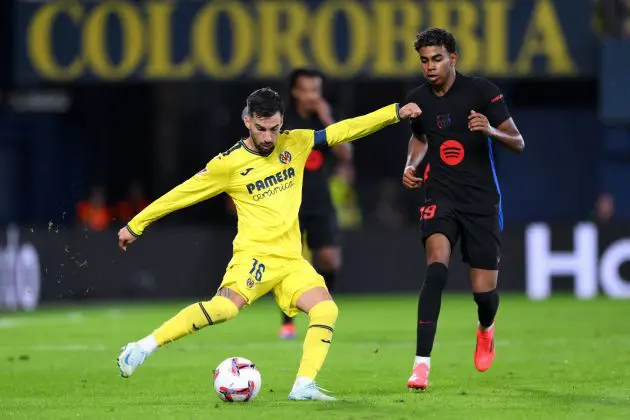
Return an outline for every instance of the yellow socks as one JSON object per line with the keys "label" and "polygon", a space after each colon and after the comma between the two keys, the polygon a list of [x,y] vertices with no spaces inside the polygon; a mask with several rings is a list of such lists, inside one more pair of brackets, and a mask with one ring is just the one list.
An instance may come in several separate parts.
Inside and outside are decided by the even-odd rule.
{"label": "yellow socks", "polygon": [[215,296],[209,301],[195,303],[185,308],[158,328],[152,334],[158,346],[162,346],[167,343],[171,342],[209,325],[218,324],[226,321],[237,316],[239,312],[238,307],[228,298],[221,296]]}
{"label": "yellow socks", "polygon": [[[150,353],[157,347],[176,340],[209,325],[222,323],[237,316],[239,312],[238,307],[230,300],[222,296],[215,296],[210,301],[195,303],[185,308],[158,328],[149,336],[138,343]],[[310,319],[309,326],[303,345],[303,354],[297,376],[299,378],[314,380],[324,363],[328,352],[339,310],[333,300],[326,300],[315,305],[308,314]]]}
{"label": "yellow socks", "polygon": [[314,380],[321,368],[326,358],[329,348],[338,314],[338,309],[333,300],[326,300],[315,305],[308,314],[310,319],[309,325],[303,346],[303,354],[297,376],[300,378],[305,377]]}

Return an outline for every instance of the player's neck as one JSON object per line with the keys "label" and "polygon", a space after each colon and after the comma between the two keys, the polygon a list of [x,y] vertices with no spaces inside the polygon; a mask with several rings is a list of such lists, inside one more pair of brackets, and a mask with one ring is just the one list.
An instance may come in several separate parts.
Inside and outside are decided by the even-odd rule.
{"label": "player's neck", "polygon": [[455,82],[457,75],[455,71],[453,71],[449,78],[441,85],[437,86],[433,86],[433,90],[436,95],[440,97],[444,96],[452,87]]}

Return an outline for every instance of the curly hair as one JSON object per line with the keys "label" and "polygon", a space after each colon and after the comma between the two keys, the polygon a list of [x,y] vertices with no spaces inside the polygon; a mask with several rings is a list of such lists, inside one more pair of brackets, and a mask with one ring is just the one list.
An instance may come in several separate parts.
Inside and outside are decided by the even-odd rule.
{"label": "curly hair", "polygon": [[284,107],[280,95],[275,91],[267,87],[265,88],[259,89],[251,93],[248,97],[246,103],[246,109],[250,116],[263,117],[270,117],[279,112],[282,116],[284,113]]}
{"label": "curly hair", "polygon": [[457,53],[458,50],[456,41],[453,35],[449,32],[441,28],[429,28],[416,35],[416,39],[414,42],[414,47],[417,52],[423,47],[432,46],[444,46],[449,53]]}

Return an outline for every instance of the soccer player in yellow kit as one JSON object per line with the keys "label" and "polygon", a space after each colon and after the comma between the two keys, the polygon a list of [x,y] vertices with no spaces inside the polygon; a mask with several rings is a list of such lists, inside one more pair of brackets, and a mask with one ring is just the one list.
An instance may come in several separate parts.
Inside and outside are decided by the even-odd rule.
{"label": "soccer player in yellow kit", "polygon": [[309,327],[304,341],[302,358],[294,385],[289,395],[289,400],[335,400],[316,386],[315,379],[327,355],[338,313],[338,309],[327,289],[324,280],[303,257],[298,216],[301,200],[304,169],[307,157],[314,145],[326,143],[332,146],[364,137],[402,119],[415,118],[421,114],[419,107],[412,103],[400,107],[394,104],[365,115],[333,124],[321,131],[307,130],[282,131],[283,108],[280,96],[268,87],[252,92],[247,99],[248,114],[245,121],[251,135],[214,158],[198,173],[149,205],[118,232],[119,247],[124,250],[141,235],[149,224],[172,212],[225,192],[234,200],[238,216],[238,232],[233,243],[233,255],[217,293],[211,300],[192,304],[182,310],[143,339],[126,345],[117,360],[122,377],[129,377],[157,348],[207,326],[221,323],[236,317],[241,309],[272,290],[281,309],[290,316],[302,311],[309,315]]}

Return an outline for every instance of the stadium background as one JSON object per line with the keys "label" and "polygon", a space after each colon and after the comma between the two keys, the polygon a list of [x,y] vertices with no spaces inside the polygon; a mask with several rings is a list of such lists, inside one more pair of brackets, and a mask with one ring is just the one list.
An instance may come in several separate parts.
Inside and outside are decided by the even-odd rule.
{"label": "stadium background", "polygon": [[[230,255],[235,220],[222,196],[165,218],[127,255],[117,251],[115,233],[136,205],[153,199],[194,173],[213,155],[228,148],[245,132],[239,117],[247,93],[266,84],[287,94],[285,77],[294,66],[310,65],[326,74],[325,96],[345,116],[354,116],[403,98],[406,91],[421,82],[419,65],[411,47],[417,29],[441,25],[453,31],[461,46],[460,71],[488,77],[502,88],[511,111],[526,140],[525,154],[513,154],[499,147],[496,153],[506,224],[501,288],[539,299],[561,289],[587,299],[599,294],[630,298],[630,105],[626,99],[630,86],[630,26],[620,12],[607,20],[616,1],[559,0],[357,1],[192,1],[170,2],[114,1],[7,1],[0,4],[2,38],[0,72],[0,224],[7,233],[0,235],[0,296],[3,308],[34,307],[40,298],[44,302],[191,297],[207,296],[217,286]],[[345,227],[344,264],[338,283],[340,293],[417,292],[424,266],[416,219],[421,193],[402,189],[400,180],[409,128],[400,123],[356,144],[354,182],[336,181],[340,220]],[[454,262],[449,290],[469,290],[465,267]]]}

